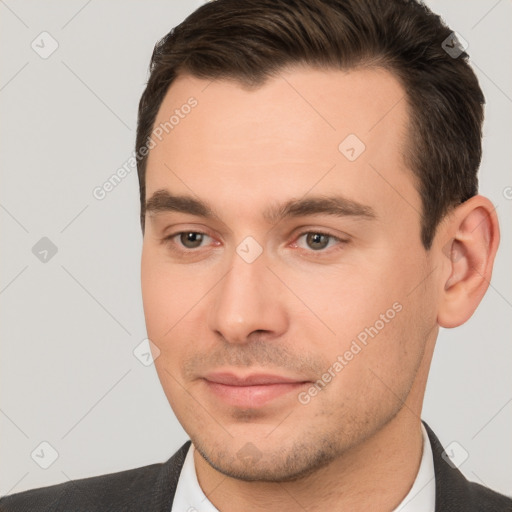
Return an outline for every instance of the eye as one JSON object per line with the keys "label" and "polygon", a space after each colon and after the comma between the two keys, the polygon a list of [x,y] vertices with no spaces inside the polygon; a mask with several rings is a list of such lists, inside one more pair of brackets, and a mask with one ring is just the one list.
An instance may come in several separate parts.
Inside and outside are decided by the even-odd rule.
{"label": "eye", "polygon": [[[180,232],[167,236],[163,241],[167,243],[177,243],[183,247],[187,249],[195,249],[201,247],[201,244],[207,239],[211,238],[207,234],[199,232],[189,231],[183,231],[185,232]],[[177,238],[178,242],[173,241]]]}
{"label": "eye", "polygon": [[[331,252],[326,250],[337,245],[341,247],[349,242],[349,240],[345,240],[328,233],[317,231],[308,231],[300,234],[292,245],[301,249],[307,250],[309,252]],[[170,234],[161,241],[170,246],[171,249],[177,252],[192,252],[195,250],[208,245],[209,239],[211,244],[212,237],[203,232],[191,231],[183,231]]]}
{"label": "eye", "polygon": [[[337,242],[342,244],[344,243],[348,243],[348,240],[343,240],[330,234],[321,232],[313,231],[306,232],[301,233],[297,239],[296,245],[301,248],[306,249],[310,249],[316,252],[320,251],[327,252],[323,250],[333,245]],[[306,247],[305,247],[297,242],[305,237],[304,242],[305,240]]]}

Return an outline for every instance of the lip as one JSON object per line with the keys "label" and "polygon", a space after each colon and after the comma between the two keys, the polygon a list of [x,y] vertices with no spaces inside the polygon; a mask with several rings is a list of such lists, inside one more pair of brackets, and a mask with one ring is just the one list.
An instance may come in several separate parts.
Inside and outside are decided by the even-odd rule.
{"label": "lip", "polygon": [[208,389],[215,397],[232,406],[244,408],[255,408],[260,407],[279,397],[290,393],[298,390],[310,382],[278,375],[268,374],[252,374],[241,376],[226,372],[220,372],[218,373],[210,373],[204,377],[204,381]]}

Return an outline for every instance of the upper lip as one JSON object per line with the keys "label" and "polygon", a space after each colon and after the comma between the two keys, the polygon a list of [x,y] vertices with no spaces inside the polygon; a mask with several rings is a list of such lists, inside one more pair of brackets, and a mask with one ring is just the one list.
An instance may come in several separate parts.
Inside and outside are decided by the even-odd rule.
{"label": "upper lip", "polygon": [[267,385],[276,384],[297,383],[306,382],[306,380],[286,377],[273,374],[251,374],[244,376],[238,376],[232,373],[224,372],[220,372],[218,373],[210,373],[204,376],[205,380],[215,383],[233,386],[246,386]]}

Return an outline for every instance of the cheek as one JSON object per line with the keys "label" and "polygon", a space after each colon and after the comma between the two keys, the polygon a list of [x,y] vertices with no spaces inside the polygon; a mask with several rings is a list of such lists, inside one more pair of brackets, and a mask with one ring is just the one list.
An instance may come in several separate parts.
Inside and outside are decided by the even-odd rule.
{"label": "cheek", "polygon": [[141,275],[143,306],[148,337],[159,349],[159,355],[155,362],[155,366],[164,389],[169,399],[180,394],[181,384],[183,380],[181,363],[199,350],[204,349],[207,338],[204,331],[207,308],[207,293],[213,285],[210,278],[191,266],[177,265],[172,264],[151,248],[145,248],[142,255]]}
{"label": "cheek", "polygon": [[186,281],[181,274],[173,270],[172,266],[165,262],[150,248],[144,248],[142,253],[141,270],[141,282],[143,305],[148,338],[158,347],[159,355],[154,361],[155,368],[165,394],[172,408],[186,408],[188,402],[183,395],[182,380],[180,373],[179,364],[184,356],[183,352],[186,347],[178,341],[185,335],[184,328],[187,318],[186,314],[194,302],[193,289]]}
{"label": "cheek", "polygon": [[336,346],[331,353],[331,371],[336,377],[330,377],[328,370],[321,379],[331,379],[323,391],[319,392],[318,408],[322,411],[337,411],[337,415],[347,428],[355,432],[366,429],[367,425],[376,424],[386,418],[390,418],[402,407],[412,388],[421,362],[425,344],[406,316],[412,313],[405,308],[396,313],[387,323],[383,320],[367,324],[361,330],[358,325],[352,330],[359,333],[354,336],[338,337]]}
{"label": "cheek", "polygon": [[150,338],[158,344],[169,337],[185,318],[188,312],[204,295],[204,291],[201,287],[201,280],[180,268],[165,261],[155,250],[144,248],[142,256],[141,273],[141,283],[144,312],[148,334]]}
{"label": "cheek", "polygon": [[316,328],[318,333],[315,341],[320,343],[319,349],[327,350],[330,345],[333,349],[341,350],[361,332],[363,338],[365,330],[377,323],[381,331],[381,315],[385,316],[386,326],[396,315],[396,310],[399,306],[392,307],[403,294],[395,283],[401,281],[395,279],[390,270],[378,265],[362,267],[355,264],[345,264],[329,267],[318,267],[307,273],[304,269],[281,271],[282,279],[287,283],[293,283],[293,293],[301,300],[300,309],[306,313],[299,318],[291,318],[291,325],[299,321],[305,329]]}
{"label": "cheek", "polygon": [[[339,389],[344,388],[361,397],[361,389],[367,389],[371,382],[372,393],[385,392],[385,385],[378,382],[376,375],[382,377],[387,384],[400,388],[408,384],[415,373],[423,352],[427,328],[432,319],[420,307],[425,301],[420,295],[422,290],[410,293],[421,279],[421,272],[416,264],[408,266],[400,264],[397,258],[382,258],[373,265],[365,266],[364,271],[356,266],[340,267],[318,274],[315,280],[297,275],[288,277],[295,284],[294,291],[314,314],[303,318],[299,327],[310,348],[320,354],[334,366],[329,373],[337,375],[333,381],[339,382]],[[317,335],[312,327],[317,327]]]}

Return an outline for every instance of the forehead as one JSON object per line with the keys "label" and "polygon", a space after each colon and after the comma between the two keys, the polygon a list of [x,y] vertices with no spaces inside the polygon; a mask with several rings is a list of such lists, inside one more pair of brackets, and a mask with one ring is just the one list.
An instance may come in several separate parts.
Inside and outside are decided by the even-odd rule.
{"label": "forehead", "polygon": [[346,193],[355,197],[366,188],[382,192],[383,176],[394,182],[405,193],[412,183],[411,172],[404,172],[403,154],[407,131],[408,113],[405,90],[390,72],[380,68],[345,71],[297,67],[282,72],[258,88],[248,89],[236,82],[225,80],[203,80],[187,75],[179,76],[169,89],[159,110],[152,133],[160,128],[160,139],[153,136],[154,146],[149,153],[146,180],[146,198],[161,188],[171,188],[208,196],[214,191],[220,199],[229,199],[234,194],[252,196],[259,194],[268,198],[274,193],[303,196],[314,185],[317,192],[325,192],[342,184]]}

